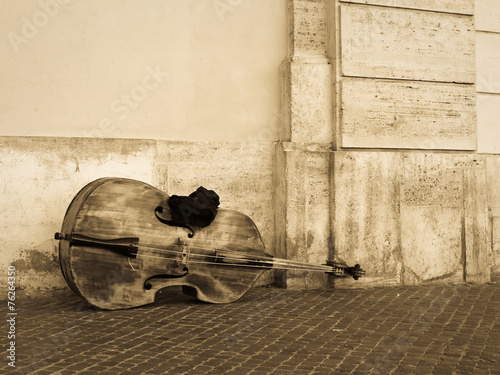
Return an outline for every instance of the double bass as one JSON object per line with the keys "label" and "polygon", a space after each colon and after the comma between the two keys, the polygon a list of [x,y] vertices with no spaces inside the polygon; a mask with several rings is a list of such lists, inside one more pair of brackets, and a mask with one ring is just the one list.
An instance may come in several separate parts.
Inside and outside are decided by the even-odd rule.
{"label": "double bass", "polygon": [[324,265],[315,265],[275,258],[267,253],[256,225],[249,217],[235,210],[219,209],[214,221],[208,226],[196,229],[196,235],[192,236],[185,228],[167,225],[158,218],[154,211],[161,207],[166,211],[162,214],[168,216],[168,195],[152,186],[137,180],[107,177],[96,180],[83,187],[73,199],[66,212],[61,229],[54,237],[59,240],[59,254],[61,270],[66,281],[73,291],[98,308],[112,310],[136,307],[154,303],[156,291],[169,286],[181,285],[183,292],[209,303],[228,303],[238,300],[249,290],[263,272],[270,269],[289,269],[325,272],[339,277],[352,276],[356,279],[365,274],[359,265],[348,267],[344,263],[328,262]]}

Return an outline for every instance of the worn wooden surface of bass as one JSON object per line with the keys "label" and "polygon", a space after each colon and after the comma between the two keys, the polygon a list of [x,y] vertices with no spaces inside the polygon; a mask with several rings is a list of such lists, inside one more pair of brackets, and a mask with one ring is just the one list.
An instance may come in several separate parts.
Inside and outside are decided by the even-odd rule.
{"label": "worn wooden surface of bass", "polygon": [[183,228],[163,224],[155,216],[155,208],[160,205],[166,208],[169,195],[143,182],[119,178],[103,178],[88,184],[75,196],[66,213],[61,231],[55,235],[60,241],[60,262],[63,275],[71,288],[93,305],[105,309],[120,309],[140,306],[154,302],[156,292],[163,287],[182,284],[184,292],[194,295],[200,300],[215,303],[225,303],[237,300],[251,287],[264,270],[271,268],[271,264],[251,261],[252,256],[269,258],[256,226],[249,217],[237,211],[220,209],[215,219],[207,228],[197,228],[194,238],[188,238],[189,231]]}

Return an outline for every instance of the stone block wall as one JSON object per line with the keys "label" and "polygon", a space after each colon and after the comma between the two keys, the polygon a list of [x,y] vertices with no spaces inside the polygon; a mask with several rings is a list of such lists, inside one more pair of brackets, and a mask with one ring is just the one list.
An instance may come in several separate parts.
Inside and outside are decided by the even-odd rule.
{"label": "stone block wall", "polygon": [[500,155],[487,155],[486,158],[487,173],[488,201],[490,217],[491,235],[492,251],[491,268],[492,278],[495,280],[500,280],[500,187]]}
{"label": "stone block wall", "polygon": [[476,55],[477,77],[478,119],[478,151],[483,153],[496,154],[500,154],[500,127],[497,122],[500,117],[500,2],[493,0],[476,0]]}
{"label": "stone block wall", "polygon": [[475,65],[473,1],[452,2],[432,1],[423,2],[411,1],[358,1],[342,0],[334,11],[340,36],[335,52],[339,61],[337,75],[339,86],[341,118],[339,125],[343,148],[436,149],[476,150]]}
{"label": "stone block wall", "polygon": [[490,262],[491,248],[488,211],[486,172],[486,158],[480,155],[432,153],[428,152],[373,152],[339,151],[334,154],[333,204],[335,213],[334,230],[336,256],[351,262],[359,262],[366,265],[368,276],[356,282],[348,280],[337,282],[337,286],[346,286],[401,284],[410,285],[434,282],[475,282],[482,283],[490,280]]}
{"label": "stone block wall", "polygon": [[492,277],[500,280],[500,157],[500,37],[500,2],[493,0],[476,0],[476,40],[478,124],[478,152],[487,154],[486,158],[488,185],[488,198],[490,210],[490,219],[492,234]]}
{"label": "stone block wall", "polygon": [[[317,165],[329,164],[328,176],[330,183],[330,239],[313,247],[306,241],[300,247],[295,240],[296,231],[289,229],[285,220],[277,228],[277,249],[283,254],[298,260],[308,254],[362,264],[368,276],[358,281],[334,280],[336,287],[345,287],[400,284],[410,285],[434,282],[488,282],[497,268],[498,236],[495,229],[497,214],[491,214],[496,198],[494,185],[498,179],[497,157],[478,154],[477,136],[476,51],[475,2],[471,0],[450,1],[384,0],[289,0],[290,33],[289,56],[282,66],[284,111],[289,115],[282,137],[288,144],[277,149],[277,177],[284,168],[283,181],[289,192],[298,184],[304,188],[310,172],[303,169],[292,170],[287,162],[295,143],[302,149],[316,149]],[[276,212],[294,213],[288,221],[308,223],[309,202],[307,190],[301,200],[286,194]],[[287,286],[298,285],[296,275],[290,273]],[[326,221],[324,213],[319,216],[317,234]],[[316,280],[301,285],[325,285],[325,280]],[[325,117],[332,120],[326,130],[320,125]],[[321,70],[322,74],[305,73]],[[321,89],[328,84],[331,91]]]}

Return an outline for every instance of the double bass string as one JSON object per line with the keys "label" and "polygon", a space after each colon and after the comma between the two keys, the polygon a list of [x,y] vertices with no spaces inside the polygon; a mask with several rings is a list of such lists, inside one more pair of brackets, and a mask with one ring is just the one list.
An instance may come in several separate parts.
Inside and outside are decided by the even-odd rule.
{"label": "double bass string", "polygon": [[[233,257],[225,256],[224,259],[226,260],[243,261],[247,260],[250,261],[259,261],[271,265],[280,265],[292,267],[290,269],[296,268],[300,268],[309,269],[315,268],[322,271],[331,270],[330,266],[319,265],[315,265],[293,261],[284,259],[276,258],[264,257],[256,255],[242,253],[242,257]],[[141,248],[148,250],[156,250],[176,254],[180,254],[179,251],[171,250],[162,248],[158,248],[145,246],[138,246]],[[189,256],[196,256],[204,258],[214,258],[214,260],[220,258],[218,255],[203,254],[195,253],[189,253]],[[204,249],[206,248],[200,247],[191,247],[194,249]],[[182,245],[171,245],[174,247],[182,247]],[[199,263],[207,263],[212,264],[212,262],[196,262]],[[164,259],[166,259],[162,257],[156,257]],[[228,265],[234,265],[233,263]]]}
{"label": "double bass string", "polygon": [[[256,255],[241,253],[242,257],[223,256],[224,261],[233,261],[237,262],[246,261],[254,261],[263,263],[269,265],[275,269],[303,270],[328,272],[332,270],[332,266],[308,264],[284,259],[276,258],[264,257]],[[188,259],[187,263],[196,264],[205,264],[220,265],[235,266],[259,268],[267,268],[264,266],[258,265],[231,263],[219,263],[215,262],[217,259],[221,259],[219,255],[215,255],[187,252],[189,258],[193,257],[206,258],[212,258],[213,262],[209,261],[197,260]],[[181,254],[179,251],[140,245],[137,247],[139,248],[153,252],[158,251],[177,255]],[[142,254],[144,256],[173,261],[177,259],[171,259],[160,256]],[[201,247],[191,247],[194,249],[206,249]],[[182,247],[182,245],[172,245],[172,247]]]}
{"label": "double bass string", "polygon": [[[214,261],[200,260],[201,261],[191,260],[190,263],[204,264],[237,266],[265,268],[263,265],[269,265],[269,268],[282,269],[289,269],[332,272],[332,266],[311,264],[284,259],[245,253],[233,253],[229,250],[216,249],[209,249],[209,251],[216,251],[215,255],[203,253],[198,253],[189,251],[185,253],[188,257],[198,257],[203,259],[212,258]],[[184,254],[177,250],[171,248],[187,248],[190,250],[194,249],[207,250],[207,247],[193,246],[186,246],[182,244],[173,244],[169,245],[170,248],[157,247],[137,244],[135,247],[160,255],[160,253],[168,253],[177,255]],[[261,265],[242,264],[236,263],[230,263],[231,261],[238,262],[260,262]],[[141,254],[144,256],[153,257],[158,259],[171,260],[167,257]],[[218,259],[226,261],[224,262],[217,262]],[[217,254],[217,250],[218,250],[223,254]]]}
{"label": "double bass string", "polygon": [[[310,265],[304,265],[301,268],[300,265],[294,266],[283,266],[278,263],[271,262],[269,263],[273,266],[272,269],[297,270],[315,271],[328,272],[332,272],[332,267],[319,265],[318,266]],[[253,268],[257,268],[266,270],[271,269],[261,265],[244,264],[232,263],[218,263],[206,261],[197,261],[189,260],[186,264],[199,264],[210,265],[223,266],[236,267]],[[143,256],[161,259],[168,261],[176,261],[176,259],[172,259],[156,256],[143,254]],[[319,268],[324,267],[326,268]]]}

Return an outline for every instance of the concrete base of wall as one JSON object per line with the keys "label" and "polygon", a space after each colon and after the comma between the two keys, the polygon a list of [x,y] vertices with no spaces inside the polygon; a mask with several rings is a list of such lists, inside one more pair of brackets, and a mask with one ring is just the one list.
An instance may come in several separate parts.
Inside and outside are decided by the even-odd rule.
{"label": "concrete base of wall", "polygon": [[258,285],[274,284],[294,289],[370,287],[395,284],[414,285],[430,283],[482,283],[500,279],[500,155],[424,152],[332,151],[328,144],[271,143],[172,142],[139,140],[2,137],[0,142],[1,175],[0,222],[1,265],[5,269],[10,265],[16,266],[17,288],[27,296],[68,290],[58,265],[58,242],[52,238],[59,229],[70,201],[83,186],[95,179],[106,176],[128,177],[147,182],[170,194],[187,195],[201,185],[217,191],[221,198],[221,207],[239,210],[253,219],[260,231],[268,252],[278,257],[322,265],[327,259],[361,264],[368,274],[359,280],[333,279],[326,274],[289,271],[267,272]]}

